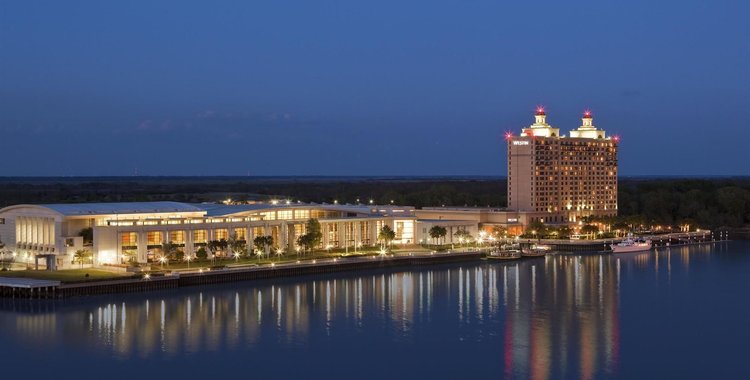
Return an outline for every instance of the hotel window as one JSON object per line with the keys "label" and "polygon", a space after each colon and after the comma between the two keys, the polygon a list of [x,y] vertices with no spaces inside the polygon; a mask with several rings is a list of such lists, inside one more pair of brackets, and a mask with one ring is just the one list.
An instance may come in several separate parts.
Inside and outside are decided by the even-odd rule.
{"label": "hotel window", "polygon": [[151,232],[147,232],[147,244],[150,245],[160,245],[163,243],[162,232],[160,231],[149,231]]}
{"label": "hotel window", "polygon": [[400,244],[408,244],[413,242],[414,235],[413,231],[414,223],[412,220],[394,220],[394,229],[396,236],[396,240],[400,241]]}
{"label": "hotel window", "polygon": [[360,224],[360,228],[359,241],[364,245],[369,245],[370,241],[370,222],[361,222]]}
{"label": "hotel window", "polygon": [[303,224],[296,224],[292,227],[294,228],[294,234],[296,238],[305,234],[305,225]]}
{"label": "hotel window", "polygon": [[297,219],[309,219],[310,217],[310,210],[294,210],[294,218]]}
{"label": "hotel window", "polygon": [[178,244],[184,244],[185,242],[185,232],[183,231],[170,231],[169,234],[169,240],[171,243]]}
{"label": "hotel window", "polygon": [[247,229],[245,228],[235,228],[234,231],[234,235],[237,240],[247,240]]}
{"label": "hotel window", "polygon": [[288,220],[293,219],[293,211],[291,210],[279,210],[281,211],[277,211],[277,219],[280,220]]}
{"label": "hotel window", "polygon": [[254,237],[265,236],[265,232],[263,227],[253,227],[252,232],[253,230],[253,235]]}
{"label": "hotel window", "polygon": [[334,247],[338,247],[338,227],[337,223],[331,223],[327,225],[328,243]]}
{"label": "hotel window", "polygon": [[133,232],[126,232],[120,234],[121,246],[136,246],[137,244],[137,233]]}
{"label": "hotel window", "polygon": [[220,240],[225,239],[223,240],[228,240],[228,230],[226,229],[215,229],[214,232],[213,240]]}
{"label": "hotel window", "polygon": [[207,241],[207,231],[205,230],[194,230],[193,233],[193,239],[194,243],[206,243]]}
{"label": "hotel window", "polygon": [[271,229],[271,235],[274,247],[280,247],[281,242],[280,239],[280,230],[281,230],[280,226],[273,226]]}
{"label": "hotel window", "polygon": [[259,214],[262,216],[263,220],[276,220],[276,212],[274,211],[270,211],[272,212],[264,212]]}

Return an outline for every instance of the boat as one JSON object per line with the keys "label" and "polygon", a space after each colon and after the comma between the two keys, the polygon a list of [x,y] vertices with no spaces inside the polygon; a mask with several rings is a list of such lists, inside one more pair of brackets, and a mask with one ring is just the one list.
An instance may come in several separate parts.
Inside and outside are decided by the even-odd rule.
{"label": "boat", "polygon": [[547,254],[552,253],[551,249],[552,247],[548,245],[534,244],[526,248],[522,248],[521,255],[527,257],[539,257],[544,256]]}
{"label": "boat", "polygon": [[489,253],[486,258],[490,260],[513,260],[521,258],[521,252],[517,250],[510,250],[508,251],[494,251]]}
{"label": "boat", "polygon": [[613,253],[625,253],[636,252],[649,251],[652,247],[652,242],[649,240],[637,240],[632,237],[632,234],[629,234],[627,238],[619,243],[611,245],[611,249]]}

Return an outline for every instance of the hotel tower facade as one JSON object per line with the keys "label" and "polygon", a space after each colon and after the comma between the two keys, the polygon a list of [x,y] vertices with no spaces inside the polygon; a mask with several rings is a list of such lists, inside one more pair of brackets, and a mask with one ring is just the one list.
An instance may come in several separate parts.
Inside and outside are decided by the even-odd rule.
{"label": "hotel tower facade", "polygon": [[584,112],[581,127],[570,131],[569,136],[560,135],[560,130],[547,123],[545,109],[537,107],[535,121],[518,136],[506,134],[507,146],[508,177],[507,186],[508,210],[533,214],[530,222],[537,221],[556,224],[574,223],[586,216],[617,215],[618,137],[607,137],[606,132],[593,126],[593,114],[589,111]]}

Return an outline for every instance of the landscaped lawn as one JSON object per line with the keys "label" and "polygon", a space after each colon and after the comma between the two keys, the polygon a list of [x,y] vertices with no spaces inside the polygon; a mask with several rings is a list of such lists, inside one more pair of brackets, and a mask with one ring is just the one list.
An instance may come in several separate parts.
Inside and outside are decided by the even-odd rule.
{"label": "landscaped lawn", "polygon": [[131,276],[131,273],[115,273],[101,270],[86,268],[88,269],[72,269],[52,271],[21,270],[5,271],[0,271],[0,276],[5,277],[30,278],[34,279],[47,280],[66,282],[76,282],[92,280],[114,279]]}

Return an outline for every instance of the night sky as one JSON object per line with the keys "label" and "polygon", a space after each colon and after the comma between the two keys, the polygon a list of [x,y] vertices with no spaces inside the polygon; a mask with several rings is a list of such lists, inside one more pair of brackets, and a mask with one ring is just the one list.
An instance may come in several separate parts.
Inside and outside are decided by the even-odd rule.
{"label": "night sky", "polygon": [[750,100],[750,1],[735,1],[441,1],[313,1],[58,1],[2,1],[0,12],[0,176],[30,175],[171,175],[506,175],[504,134],[530,125],[536,105],[546,105],[549,123],[565,132],[578,127],[583,109],[594,111],[594,125],[621,136],[620,175],[747,175]]}

